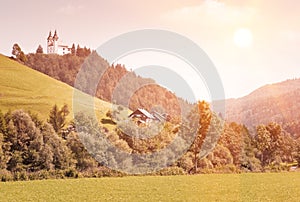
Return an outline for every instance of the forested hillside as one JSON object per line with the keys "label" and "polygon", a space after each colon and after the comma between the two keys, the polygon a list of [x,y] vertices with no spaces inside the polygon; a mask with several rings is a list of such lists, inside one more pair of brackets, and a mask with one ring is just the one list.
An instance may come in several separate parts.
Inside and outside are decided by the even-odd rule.
{"label": "forested hillside", "polygon": [[[63,82],[73,86],[77,75],[82,66],[82,65],[87,68],[91,67],[92,71],[86,71],[84,77],[81,83],[81,89],[85,92],[106,101],[127,106],[127,104],[132,111],[138,108],[144,108],[150,111],[152,108],[160,106],[162,108],[169,114],[174,115],[180,115],[180,107],[187,107],[188,103],[181,98],[177,98],[175,94],[156,84],[154,80],[150,79],[146,79],[136,75],[134,72],[129,71],[123,66],[119,64],[110,66],[105,60],[94,51],[88,58],[86,55],[80,57],[76,55],[68,54],[63,56],[42,54],[31,54],[27,55],[28,60],[25,64],[30,67]],[[90,90],[92,82],[99,83],[95,95]],[[101,77],[100,81],[96,80],[92,81],[91,78],[96,78],[97,76]]]}
{"label": "forested hillside", "polygon": [[244,97],[237,99],[232,99],[226,100],[226,120],[231,121],[242,123],[251,128],[261,123],[266,124],[273,121],[279,123],[285,130],[291,134],[296,137],[300,137],[300,110],[299,112],[300,104],[300,79],[295,79],[277,83],[264,86],[256,90],[250,94]]}

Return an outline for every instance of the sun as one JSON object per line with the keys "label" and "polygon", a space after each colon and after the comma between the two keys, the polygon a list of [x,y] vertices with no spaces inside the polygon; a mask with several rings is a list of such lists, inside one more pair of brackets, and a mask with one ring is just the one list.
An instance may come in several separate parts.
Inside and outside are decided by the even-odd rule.
{"label": "sun", "polygon": [[247,28],[240,28],[236,30],[234,34],[233,40],[236,46],[242,48],[247,48],[251,46],[253,42],[253,36],[251,30]]}

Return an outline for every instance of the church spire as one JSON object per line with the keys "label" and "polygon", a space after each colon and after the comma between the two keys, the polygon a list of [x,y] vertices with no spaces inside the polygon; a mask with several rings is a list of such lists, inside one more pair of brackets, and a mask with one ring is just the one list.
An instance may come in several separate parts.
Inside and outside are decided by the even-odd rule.
{"label": "church spire", "polygon": [[58,40],[59,36],[58,38],[57,32],[56,29],[53,36],[54,40]]}
{"label": "church spire", "polygon": [[49,35],[47,39],[49,40],[52,39],[52,34],[50,30]]}

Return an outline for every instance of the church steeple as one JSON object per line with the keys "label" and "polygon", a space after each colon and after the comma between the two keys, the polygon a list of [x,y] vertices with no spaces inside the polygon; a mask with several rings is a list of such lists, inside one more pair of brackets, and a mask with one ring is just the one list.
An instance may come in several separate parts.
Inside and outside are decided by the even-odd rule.
{"label": "church steeple", "polygon": [[58,37],[56,29],[53,36],[53,39],[57,41],[59,37]]}
{"label": "church steeple", "polygon": [[48,41],[52,39],[52,34],[50,30],[49,35],[47,39]]}

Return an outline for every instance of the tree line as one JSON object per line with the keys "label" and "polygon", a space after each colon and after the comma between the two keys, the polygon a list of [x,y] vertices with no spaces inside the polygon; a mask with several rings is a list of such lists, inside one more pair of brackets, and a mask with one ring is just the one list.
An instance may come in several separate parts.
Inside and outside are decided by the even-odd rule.
{"label": "tree line", "polygon": [[[107,159],[94,156],[87,151],[82,141],[87,142],[95,149],[99,143],[92,138],[92,134],[87,133],[82,136],[76,129],[76,121],[88,124],[102,132],[103,138],[107,138],[116,147],[132,154],[148,154],[159,150],[169,145],[178,133],[173,124],[169,122],[165,123],[159,135],[146,139],[140,139],[134,136],[126,136],[125,130],[133,130],[137,125],[126,124],[125,128],[109,130],[103,125],[96,123],[89,117],[83,114],[78,114],[75,119],[69,123],[65,122],[69,111],[66,104],[60,108],[56,105],[51,109],[47,122],[40,120],[37,115],[22,110],[10,111],[4,114],[0,111],[0,177],[1,181],[51,178],[82,177],[121,176],[127,174],[107,167],[119,157],[112,155],[108,164]],[[158,175],[207,173],[222,172],[257,172],[289,170],[290,166],[300,164],[300,139],[295,139],[283,130],[279,124],[273,122],[266,125],[258,125],[252,134],[245,126],[235,123],[225,123],[218,137],[216,145],[207,145],[205,140],[211,128],[219,129],[220,118],[210,111],[208,103],[203,101],[197,103],[198,112],[202,119],[192,118],[192,120],[198,122],[197,134],[190,147],[177,161],[165,168],[154,173]],[[207,156],[201,156],[201,151],[207,147],[214,148]],[[183,131],[184,135],[195,126],[194,122]],[[112,118],[108,113],[107,119]],[[100,134],[96,134],[98,139]],[[175,155],[171,153],[166,155]],[[156,159],[159,161],[164,159]]]}

